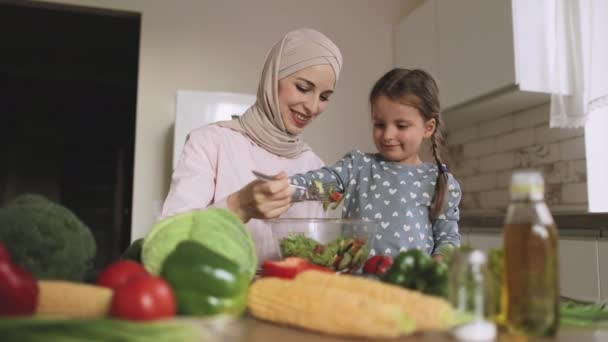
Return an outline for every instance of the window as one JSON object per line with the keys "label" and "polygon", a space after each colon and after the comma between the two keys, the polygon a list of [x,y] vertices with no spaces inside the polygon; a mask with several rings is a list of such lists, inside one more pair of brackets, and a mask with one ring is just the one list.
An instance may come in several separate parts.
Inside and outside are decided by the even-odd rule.
{"label": "window", "polygon": [[585,140],[587,165],[588,207],[590,212],[608,212],[608,187],[608,157],[603,151],[608,145],[608,78],[608,41],[604,35],[608,30],[608,1],[602,0],[544,0],[545,10],[549,18],[550,24],[547,28],[547,41],[552,42],[547,49],[547,64],[550,68],[552,96],[551,101],[551,127],[585,127]]}

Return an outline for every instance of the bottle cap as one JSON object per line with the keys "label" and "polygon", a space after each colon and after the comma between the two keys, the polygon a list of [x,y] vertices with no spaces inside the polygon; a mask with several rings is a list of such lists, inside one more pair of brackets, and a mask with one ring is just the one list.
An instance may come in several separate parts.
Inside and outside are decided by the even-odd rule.
{"label": "bottle cap", "polygon": [[480,250],[473,250],[469,255],[469,263],[475,265],[481,265],[486,264],[487,261],[486,254]]}
{"label": "bottle cap", "polygon": [[495,341],[497,333],[497,328],[495,323],[487,320],[482,319],[480,320],[478,319],[463,325],[457,326],[451,330],[453,336],[459,341],[476,342]]}
{"label": "bottle cap", "polygon": [[521,199],[542,200],[544,196],[544,180],[542,175],[539,171],[533,170],[520,170],[515,172],[512,174],[510,190],[511,199]]}

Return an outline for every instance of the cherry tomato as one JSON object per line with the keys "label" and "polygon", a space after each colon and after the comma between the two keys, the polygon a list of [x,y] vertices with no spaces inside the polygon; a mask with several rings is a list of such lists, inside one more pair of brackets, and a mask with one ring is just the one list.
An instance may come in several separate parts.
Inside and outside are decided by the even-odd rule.
{"label": "cherry tomato", "polygon": [[115,289],[127,282],[131,278],[147,274],[147,273],[143,266],[135,261],[127,260],[122,260],[114,263],[105,268],[98,276],[97,281],[97,285]]}
{"label": "cherry tomato", "polygon": [[161,319],[174,317],[176,311],[176,302],[174,294],[170,286],[162,278],[150,275],[144,275],[138,277],[132,278],[115,290],[111,304],[110,315],[117,318],[140,321]]}
{"label": "cherry tomato", "polygon": [[331,202],[337,202],[342,198],[342,194],[339,192],[335,191],[330,194]]}
{"label": "cherry tomato", "polygon": [[363,274],[373,274],[379,276],[384,275],[392,265],[393,261],[389,256],[379,255],[375,255],[368,259],[364,265],[363,270]]}

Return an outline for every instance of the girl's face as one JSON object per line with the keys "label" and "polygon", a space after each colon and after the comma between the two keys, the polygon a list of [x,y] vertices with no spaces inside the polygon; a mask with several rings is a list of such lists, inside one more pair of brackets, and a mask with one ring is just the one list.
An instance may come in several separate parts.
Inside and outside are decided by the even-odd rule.
{"label": "girl's face", "polygon": [[330,65],[316,65],[301,70],[278,81],[278,98],[281,115],[285,126],[288,132],[293,135],[297,135],[301,134],[304,128],[324,110],[334,89],[335,79],[334,72]]}
{"label": "girl's face", "polygon": [[431,119],[425,121],[419,110],[414,107],[390,100],[387,96],[379,96],[375,101],[372,107],[373,131],[373,140],[380,154],[385,158],[391,161],[412,165],[419,164],[421,161],[418,154],[421,145],[424,138],[430,138],[436,127],[436,119]]}

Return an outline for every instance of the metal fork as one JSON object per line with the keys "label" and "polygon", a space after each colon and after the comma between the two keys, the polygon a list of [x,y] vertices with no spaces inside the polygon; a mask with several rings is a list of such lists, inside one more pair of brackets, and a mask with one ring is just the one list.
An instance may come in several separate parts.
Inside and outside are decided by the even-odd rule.
{"label": "metal fork", "polygon": [[[298,185],[291,184],[289,185],[293,187],[305,191],[300,198],[303,200],[317,201],[326,202],[330,202],[329,192],[330,184],[328,183],[322,183],[323,191],[321,192],[318,187],[313,184],[307,187]],[[269,181],[276,180],[275,176],[271,176],[258,171],[252,170],[253,174],[259,179]]]}
{"label": "metal fork", "polygon": [[[275,176],[271,176],[260,172],[258,171],[252,170],[252,173],[258,178],[267,181],[272,181],[276,180]],[[303,190],[307,192],[308,192],[308,188],[307,187],[291,184],[289,185],[292,186],[292,187]]]}

